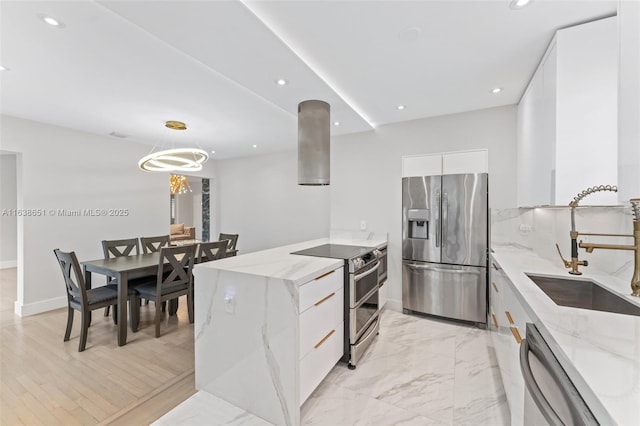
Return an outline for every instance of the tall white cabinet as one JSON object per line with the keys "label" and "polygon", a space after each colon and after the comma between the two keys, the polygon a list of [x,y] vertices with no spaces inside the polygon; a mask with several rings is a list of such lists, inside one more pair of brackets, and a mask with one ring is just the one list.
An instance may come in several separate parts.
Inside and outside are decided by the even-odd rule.
{"label": "tall white cabinet", "polygon": [[[568,204],[576,194],[588,187],[605,184],[617,185],[617,142],[618,40],[617,33],[617,17],[612,17],[560,30],[556,34],[522,98],[518,108],[518,206]],[[613,193],[598,193],[589,197],[588,204],[617,204],[617,196]]]}

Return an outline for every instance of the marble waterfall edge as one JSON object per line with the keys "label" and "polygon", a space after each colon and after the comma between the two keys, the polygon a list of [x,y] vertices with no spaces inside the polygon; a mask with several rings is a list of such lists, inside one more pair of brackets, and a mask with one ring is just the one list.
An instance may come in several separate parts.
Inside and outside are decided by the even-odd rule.
{"label": "marble waterfall edge", "polygon": [[203,267],[195,269],[195,332],[196,336],[195,365],[195,375],[196,389],[205,391],[260,417],[274,424],[291,425],[299,424],[298,394],[299,390],[297,364],[298,327],[297,286],[288,280]]}

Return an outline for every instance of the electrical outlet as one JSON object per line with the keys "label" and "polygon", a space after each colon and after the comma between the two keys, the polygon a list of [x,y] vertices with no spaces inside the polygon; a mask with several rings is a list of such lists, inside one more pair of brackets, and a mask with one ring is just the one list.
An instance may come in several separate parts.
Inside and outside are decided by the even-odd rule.
{"label": "electrical outlet", "polygon": [[360,230],[366,230],[367,227],[366,220],[361,220],[360,223]]}
{"label": "electrical outlet", "polygon": [[232,294],[226,294],[224,298],[224,302],[225,312],[232,314],[236,313],[235,312],[235,296]]}
{"label": "electrical outlet", "polygon": [[532,227],[530,225],[520,224],[519,229],[520,232],[525,233],[529,233],[532,231]]}

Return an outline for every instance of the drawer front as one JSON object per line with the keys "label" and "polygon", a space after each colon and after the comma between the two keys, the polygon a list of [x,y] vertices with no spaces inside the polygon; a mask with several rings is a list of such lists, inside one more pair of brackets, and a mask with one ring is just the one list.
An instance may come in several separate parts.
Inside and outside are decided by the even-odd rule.
{"label": "drawer front", "polygon": [[328,332],[323,339],[315,344],[316,347],[304,358],[300,362],[300,406],[304,402],[331,370],[343,355],[343,323],[340,323],[333,329]]}
{"label": "drawer front", "polygon": [[343,310],[344,302],[344,294],[342,289],[331,293],[300,315],[300,335],[299,357],[301,359],[314,349],[314,346],[330,331],[343,321],[344,314]]}
{"label": "drawer front", "polygon": [[343,289],[344,285],[344,277],[343,272],[345,268],[341,267],[333,271],[328,272],[311,281],[300,286],[299,291],[299,313],[301,314],[319,301],[338,290]]}

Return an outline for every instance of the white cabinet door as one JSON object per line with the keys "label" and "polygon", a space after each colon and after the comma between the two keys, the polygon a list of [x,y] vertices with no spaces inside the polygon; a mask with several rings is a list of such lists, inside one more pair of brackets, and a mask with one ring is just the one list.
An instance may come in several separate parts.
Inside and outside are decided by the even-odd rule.
{"label": "white cabinet door", "polygon": [[427,155],[405,156],[402,159],[402,177],[426,176],[441,175],[442,173],[442,154],[436,154],[434,155]]}
{"label": "white cabinet door", "polygon": [[[557,101],[556,110],[556,204],[568,204],[576,194],[589,187],[597,185],[617,185],[617,120],[618,62],[617,17],[611,17],[558,31],[557,40],[558,50],[556,84]],[[617,193],[601,192],[589,196],[584,204],[617,204]]]}
{"label": "white cabinet door", "polygon": [[[616,185],[618,169],[617,146],[617,115],[618,69],[617,17],[612,17],[558,30],[518,106],[518,206],[557,205],[566,205],[582,190],[597,185]],[[602,192],[589,197],[586,204],[617,204],[616,193]]]}
{"label": "white cabinet door", "polygon": [[468,151],[452,152],[426,155],[406,156],[402,157],[403,177],[425,176],[429,176],[450,174],[483,173],[488,172],[488,154],[487,150],[474,150]]}
{"label": "white cabinet door", "polygon": [[488,159],[487,150],[476,150],[474,151],[468,151],[448,153],[444,153],[442,156],[442,174],[446,175],[451,174],[480,173],[484,173],[488,172]]}
{"label": "white cabinet door", "polygon": [[521,339],[525,337],[526,331],[526,323],[531,321],[524,308],[517,297],[509,279],[495,259],[491,257],[491,283],[490,303],[493,315],[491,319],[490,328],[492,340],[496,354],[511,415],[511,423],[515,425],[523,425],[524,407],[524,380],[520,371],[519,353]]}
{"label": "white cabinet door", "polygon": [[518,206],[532,206],[554,204],[555,186],[555,82],[556,50],[554,44],[543,61],[539,70],[534,76],[518,107],[518,144],[517,148],[518,174]]}
{"label": "white cabinet door", "polygon": [[299,358],[304,358],[309,352],[313,351],[315,345],[335,327],[343,321],[344,315],[344,297],[343,288],[331,293],[319,301],[300,315],[300,335]]}
{"label": "white cabinet door", "polygon": [[343,355],[343,349],[344,323],[340,323],[326,334],[323,339],[314,346],[313,350],[300,361],[300,392],[299,399],[301,406],[304,402],[331,370]]}

